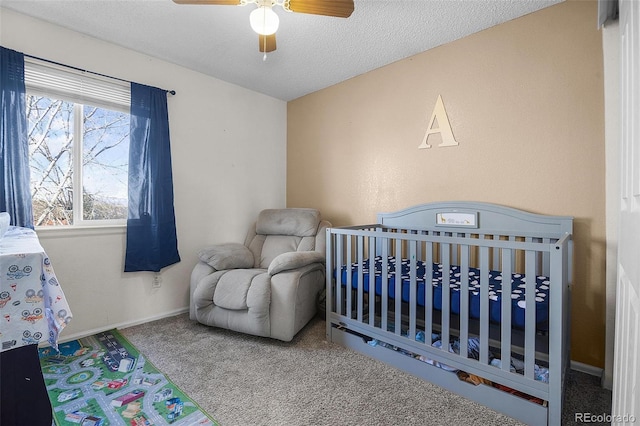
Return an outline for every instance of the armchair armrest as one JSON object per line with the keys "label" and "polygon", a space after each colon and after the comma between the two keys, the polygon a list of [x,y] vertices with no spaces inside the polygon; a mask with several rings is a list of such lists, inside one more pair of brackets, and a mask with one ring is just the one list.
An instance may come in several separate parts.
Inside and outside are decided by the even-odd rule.
{"label": "armchair armrest", "polygon": [[198,256],[200,260],[217,270],[237,269],[248,268],[253,268],[254,262],[254,258],[252,253],[245,245],[238,243],[224,243],[207,246],[198,252]]}
{"label": "armchair armrest", "polygon": [[280,272],[288,270],[296,269],[315,263],[325,263],[325,254],[315,251],[305,251],[301,252],[289,252],[281,254],[274,258],[268,269],[268,273],[272,276]]}

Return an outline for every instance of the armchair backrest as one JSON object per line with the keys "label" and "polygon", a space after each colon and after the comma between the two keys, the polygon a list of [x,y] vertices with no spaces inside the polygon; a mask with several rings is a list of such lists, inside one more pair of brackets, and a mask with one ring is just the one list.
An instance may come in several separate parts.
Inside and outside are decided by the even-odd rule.
{"label": "armchair backrest", "polygon": [[290,208],[286,209],[271,209],[263,210],[259,215],[254,227],[248,233],[244,244],[252,251],[255,260],[254,267],[259,268],[268,268],[272,260],[282,253],[298,251],[315,251],[324,252],[326,243],[324,229],[330,224],[321,220],[319,211],[315,209],[303,208]]}

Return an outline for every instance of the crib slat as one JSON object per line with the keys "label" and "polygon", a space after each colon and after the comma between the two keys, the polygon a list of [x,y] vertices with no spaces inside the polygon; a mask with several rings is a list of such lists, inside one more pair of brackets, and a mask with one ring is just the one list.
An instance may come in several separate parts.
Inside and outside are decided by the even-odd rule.
{"label": "crib slat", "polygon": [[[333,251],[334,246],[333,242],[336,237],[330,231],[329,227],[326,232],[326,248],[328,249],[326,257],[325,273],[326,281],[325,288],[326,292],[325,294],[326,332],[327,340],[329,340],[331,326],[328,313],[326,308],[332,307],[333,299],[333,269],[335,249]],[[341,268],[336,264],[336,283],[340,283]]]}
{"label": "crib slat", "polygon": [[461,273],[460,287],[460,355],[464,357],[468,357],[468,333],[469,311],[469,245],[462,245],[460,249],[460,275]]}
{"label": "crib slat", "polygon": [[346,264],[349,271],[347,275],[347,283],[345,295],[346,299],[346,303],[345,308],[346,312],[344,313],[348,318],[352,318],[352,288],[353,290],[352,281],[353,273],[352,266],[353,262],[352,257],[352,236],[346,236]]}
{"label": "crib slat", "polygon": [[401,335],[401,308],[402,274],[401,268],[402,250],[402,245],[401,240],[397,239],[395,241],[395,304],[394,333],[397,335]]}
{"label": "crib slat", "polygon": [[[424,259],[425,263],[425,307],[429,307],[433,306],[433,292],[434,288],[433,283],[433,265],[434,261],[433,254],[433,243],[427,241],[425,248],[425,255]],[[424,308],[425,318],[424,317],[425,324],[425,343],[430,346],[431,343],[431,335],[433,332],[433,313],[432,309]]]}
{"label": "crib slat", "polygon": [[360,235],[357,238],[357,260],[358,264],[357,295],[357,321],[362,323],[363,319],[363,314],[364,272],[364,237]]}
{"label": "crib slat", "polygon": [[381,326],[382,330],[387,331],[388,329],[388,303],[389,299],[388,290],[389,276],[388,272],[389,240],[385,238],[382,245],[382,249],[380,254],[382,258],[382,263],[381,268],[382,272],[381,279],[381,285],[382,289],[381,294],[381,303],[382,315]]}
{"label": "crib slat", "polygon": [[[457,265],[459,264],[458,251],[458,244],[452,244],[451,247],[451,260],[452,264]],[[446,234],[452,236],[455,234]],[[458,237],[461,234],[457,234]]]}
{"label": "crib slat", "polygon": [[417,241],[411,240],[409,246],[410,276],[409,314],[410,321],[409,326],[409,332],[408,336],[411,340],[415,340],[416,328],[417,304],[417,264],[416,260],[417,252]]}
{"label": "crib slat", "polygon": [[[515,270],[516,266],[516,256],[512,256],[512,264],[511,262],[512,271]],[[509,241],[512,242],[518,241],[517,240],[517,239],[514,235],[510,235],[509,237]]]}
{"label": "crib slat", "polygon": [[369,320],[369,325],[374,326],[375,322],[375,313],[376,291],[376,278],[375,257],[376,237],[369,237],[369,244],[368,248],[369,252],[369,287],[368,296],[369,314],[368,312]]}
{"label": "crib slat", "polygon": [[480,331],[479,341],[480,345],[480,363],[485,364],[489,364],[489,329],[488,331],[489,316],[489,247],[480,247]]}
{"label": "crib slat", "polygon": [[443,268],[442,273],[441,298],[441,324],[442,328],[441,333],[442,350],[448,351],[450,336],[450,279],[451,281],[450,272],[451,265],[450,258],[450,244],[444,243],[440,245],[442,266]]}
{"label": "crib slat", "polygon": [[501,308],[501,369],[504,371],[509,371],[511,362],[511,314],[512,300],[511,296],[512,288],[512,249],[504,249],[502,252],[502,269]]}
{"label": "crib slat", "polygon": [[[534,264],[535,274],[541,274],[541,268],[543,261],[543,253],[539,251],[536,251],[534,257]],[[541,243],[542,239],[541,238],[527,237],[525,242]]]}
{"label": "crib slat", "polygon": [[[546,252],[545,253],[541,253],[542,257],[542,270],[540,271],[540,275],[546,276],[550,276],[550,253]],[[542,240],[544,244],[553,244],[551,238],[545,238]]]}
{"label": "crib slat", "polygon": [[[335,255],[336,269],[336,284],[336,305],[335,310],[339,315],[343,315],[342,302],[342,273],[340,272],[342,269],[344,260],[343,245],[343,235],[336,235],[336,251]],[[347,281],[349,281],[349,276],[351,273],[351,265],[347,262],[346,269]],[[347,291],[348,293],[348,286]]]}
{"label": "crib slat", "polygon": [[[495,270],[500,270],[500,250],[498,247],[494,247],[491,251],[493,252],[491,253],[492,259],[492,269]],[[494,235],[493,234],[492,239],[497,240],[499,240],[500,237],[498,235]]]}
{"label": "crib slat", "polygon": [[525,377],[534,379],[535,351],[536,310],[535,304],[536,292],[536,281],[535,266],[536,252],[528,250],[525,255],[525,281],[526,285],[525,292]]}

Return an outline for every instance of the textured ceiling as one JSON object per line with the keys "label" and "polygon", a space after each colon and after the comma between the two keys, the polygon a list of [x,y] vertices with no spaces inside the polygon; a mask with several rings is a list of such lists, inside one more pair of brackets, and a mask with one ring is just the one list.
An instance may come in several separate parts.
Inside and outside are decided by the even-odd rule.
{"label": "textured ceiling", "polygon": [[288,101],[407,57],[557,3],[564,0],[355,0],[355,10],[351,17],[346,19],[286,12],[280,7],[273,7],[280,18],[280,27],[277,33],[277,50],[267,56],[266,62],[258,49],[258,38],[249,25],[249,13],[256,6],[178,5],[169,0],[0,0],[0,6],[56,24],[217,78],[280,99]]}

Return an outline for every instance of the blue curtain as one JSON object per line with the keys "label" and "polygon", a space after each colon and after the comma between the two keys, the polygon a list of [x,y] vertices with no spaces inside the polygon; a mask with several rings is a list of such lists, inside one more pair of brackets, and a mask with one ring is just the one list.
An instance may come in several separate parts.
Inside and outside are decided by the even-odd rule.
{"label": "blue curtain", "polygon": [[165,267],[180,261],[177,245],[174,208],[174,202],[167,103],[165,90],[131,82],[131,126],[128,187],[128,198],[127,243],[125,259],[125,272],[142,271],[159,271]]}
{"label": "blue curtain", "polygon": [[32,201],[30,189],[30,180],[29,157],[26,111],[26,100],[24,76],[24,54],[0,46],[0,164],[2,181],[0,185],[0,211],[7,211],[11,217],[11,225],[33,228],[33,222]]}

